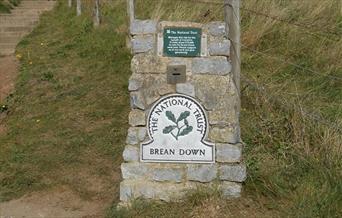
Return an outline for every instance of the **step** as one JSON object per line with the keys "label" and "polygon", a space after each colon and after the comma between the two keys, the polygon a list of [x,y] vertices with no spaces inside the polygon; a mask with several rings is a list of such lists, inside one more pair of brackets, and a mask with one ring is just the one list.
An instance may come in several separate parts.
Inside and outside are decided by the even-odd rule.
{"label": "step", "polygon": [[0,27],[13,26],[20,26],[29,25],[33,25],[37,24],[39,20],[35,19],[31,19],[23,20],[25,19],[22,19],[18,20],[12,20],[0,21]]}
{"label": "step", "polygon": [[16,47],[16,43],[0,43],[0,50],[13,49],[17,48]]}
{"label": "step", "polygon": [[28,2],[22,1],[21,4],[17,5],[20,6],[51,6],[55,5],[55,2],[51,1],[34,2]]}
{"label": "step", "polygon": [[0,17],[0,23],[4,23],[14,21],[34,21],[39,19],[38,15],[37,17],[28,16],[30,17],[24,17],[20,16],[18,17],[14,16],[12,17]]}
{"label": "step", "polygon": [[15,37],[1,36],[0,37],[0,43],[14,43],[18,44],[16,43],[20,42],[21,38],[20,36]]}
{"label": "step", "polygon": [[15,53],[15,49],[1,49],[0,47],[0,56],[4,56],[11,55]]}
{"label": "step", "polygon": [[[30,16],[23,14],[25,15],[15,14],[0,14],[0,21],[2,20],[14,18],[20,18],[24,19],[32,17],[33,16],[28,15]],[[38,17],[37,15],[36,17]]]}
{"label": "step", "polygon": [[20,32],[27,31],[32,31],[33,27],[34,26],[20,26],[8,27],[4,27],[0,26],[0,34],[2,34],[4,32],[18,32],[16,31]]}
{"label": "step", "polygon": [[0,24],[0,28],[18,27],[24,27],[28,26],[29,27],[33,27],[37,22],[38,21],[32,22],[26,21],[28,22],[8,22]]}
{"label": "step", "polygon": [[53,5],[56,3],[53,1],[36,1],[38,2],[33,1],[29,2],[25,1],[23,1],[18,5],[21,6],[33,6],[48,5]]}
{"label": "step", "polygon": [[14,14],[23,14],[27,13],[25,14],[34,13],[39,13],[44,12],[49,10],[43,9],[13,9],[15,10],[11,10],[11,14],[13,15]]}
{"label": "step", "polygon": [[0,17],[0,21],[8,20],[17,19],[39,19],[39,15],[21,15],[5,14],[1,14]]}
{"label": "step", "polygon": [[1,38],[5,38],[3,39],[10,38],[21,38],[25,36],[31,32],[29,31],[17,31],[15,32],[1,32],[0,35],[0,41],[1,43]]}
{"label": "step", "polygon": [[49,10],[35,9],[15,9],[11,11],[11,15],[12,15],[27,14],[25,15],[30,14],[40,14]]}
{"label": "step", "polygon": [[55,1],[21,1],[20,5],[32,5],[47,4],[54,4],[57,2]]}
{"label": "step", "polygon": [[14,8],[17,9],[25,9],[29,10],[36,9],[51,9],[55,6],[53,5],[30,5],[32,6],[28,5],[20,5]]}
{"label": "step", "polygon": [[53,6],[38,6],[34,7],[36,6],[28,7],[24,7],[21,6],[17,7],[11,11],[16,10],[46,10],[46,11],[48,10],[52,10],[53,8]]}
{"label": "step", "polygon": [[40,11],[38,10],[44,10],[44,8],[34,7],[36,8],[25,8],[15,7],[15,8],[11,10],[11,12],[20,11],[38,11],[36,10]]}
{"label": "step", "polygon": [[55,2],[51,1],[47,1],[31,2],[27,2],[23,1],[17,6],[40,6],[42,5],[47,6],[51,6],[55,5]]}

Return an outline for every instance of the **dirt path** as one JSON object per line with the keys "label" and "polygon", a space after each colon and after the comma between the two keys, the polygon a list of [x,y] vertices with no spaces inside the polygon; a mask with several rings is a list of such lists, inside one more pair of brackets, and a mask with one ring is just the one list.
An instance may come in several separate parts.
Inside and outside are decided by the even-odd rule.
{"label": "dirt path", "polygon": [[[109,178],[87,173],[87,169],[80,169],[80,172],[75,172],[72,174],[67,174],[64,176],[72,180],[79,180],[81,184],[75,184],[83,187],[73,187],[73,189],[66,185],[56,187],[42,191],[30,193],[18,199],[0,203],[0,218],[81,218],[99,218],[104,217],[114,198],[118,198],[118,186],[114,185],[119,183],[120,177],[120,173],[111,169],[112,174]],[[82,193],[87,195],[87,197],[81,197]],[[113,164],[111,163],[107,163],[109,168]]]}
{"label": "dirt path", "polygon": [[[0,104],[4,102],[5,98],[14,90],[14,82],[16,77],[18,73],[18,62],[15,57],[13,55],[9,56],[0,57]],[[6,128],[4,122],[5,114],[0,114],[0,136],[4,134],[5,134]],[[2,106],[1,104],[0,107]]]}
{"label": "dirt path", "polygon": [[9,56],[0,57],[0,102],[3,102],[8,94],[10,94],[14,89],[14,81],[17,75],[18,69],[18,62],[15,57],[13,55]]}
{"label": "dirt path", "polygon": [[19,199],[14,200],[0,204],[0,217],[23,218],[33,218],[44,217],[48,218],[55,217],[65,218],[90,217],[100,217],[104,215],[99,212],[103,210],[103,206],[99,201],[96,205],[95,203],[90,201],[85,201],[81,199],[71,191],[66,188],[61,188],[53,190],[47,192],[35,193],[27,195]]}

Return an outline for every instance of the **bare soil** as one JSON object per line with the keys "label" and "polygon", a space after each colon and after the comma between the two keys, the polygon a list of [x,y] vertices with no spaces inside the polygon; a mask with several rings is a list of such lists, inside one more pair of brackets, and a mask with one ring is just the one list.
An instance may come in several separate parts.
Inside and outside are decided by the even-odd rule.
{"label": "bare soil", "polygon": [[30,194],[18,199],[6,202],[0,204],[0,217],[27,218],[31,218],[44,217],[48,218],[55,217],[71,218],[84,217],[102,217],[103,206],[101,202],[87,201],[83,200],[80,198],[70,190],[67,188],[63,187],[46,192],[39,192]]}
{"label": "bare soil", "polygon": [[[120,180],[120,173],[111,167],[108,170],[112,172],[109,178],[105,176],[101,176],[94,174],[90,175],[87,169],[81,169],[81,172],[67,173],[64,177],[73,181],[74,181],[75,187],[71,187],[67,185],[52,188],[48,190],[33,192],[26,195],[18,199],[0,203],[0,218],[6,217],[15,218],[50,218],[54,217],[65,218],[76,218],[105,217],[106,211],[112,204],[113,199],[117,198],[118,188],[117,184]],[[77,179],[80,182],[76,182]]]}
{"label": "bare soil", "polygon": [[17,75],[18,69],[18,62],[15,57],[16,56],[3,56],[5,57],[0,57],[0,102],[3,102],[8,95],[9,94],[14,90],[14,81]]}
{"label": "bare soil", "polygon": [[[16,56],[5,56],[1,57],[0,55],[0,104],[4,101],[7,96],[14,90],[14,82],[18,72],[18,66],[19,66],[18,62],[15,57]],[[6,128],[4,122],[5,116],[4,114],[0,114],[0,136],[6,133]]]}

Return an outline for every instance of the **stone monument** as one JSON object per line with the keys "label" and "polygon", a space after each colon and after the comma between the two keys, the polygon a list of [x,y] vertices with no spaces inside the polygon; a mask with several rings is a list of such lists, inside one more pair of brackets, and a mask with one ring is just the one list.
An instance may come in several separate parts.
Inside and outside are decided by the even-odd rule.
{"label": "stone monument", "polygon": [[130,26],[132,58],[131,66],[132,74],[129,80],[129,87],[131,107],[127,140],[127,144],[123,153],[124,162],[121,166],[123,180],[120,185],[120,201],[127,202],[138,197],[168,201],[174,201],[182,198],[187,191],[201,187],[216,188],[227,198],[240,196],[241,190],[241,184],[246,178],[246,167],[242,162],[242,145],[240,136],[239,117],[239,109],[240,99],[231,72],[231,65],[229,60],[230,42],[226,37],[227,33],[223,22],[213,22],[206,24],[183,22],[159,22],[152,20],[134,20]]}

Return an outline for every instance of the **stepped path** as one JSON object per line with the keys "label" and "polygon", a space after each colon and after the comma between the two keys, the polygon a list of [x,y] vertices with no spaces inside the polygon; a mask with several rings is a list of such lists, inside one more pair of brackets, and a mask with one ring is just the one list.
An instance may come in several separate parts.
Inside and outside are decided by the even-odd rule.
{"label": "stepped path", "polygon": [[[16,7],[12,10],[10,14],[0,14],[0,103],[4,100],[7,95],[13,90],[14,85],[14,80],[16,76],[17,68],[17,62],[14,56],[16,46],[23,37],[31,32],[39,20],[39,15],[45,11],[50,10],[53,8],[56,2],[55,1],[41,0],[22,0],[18,7]],[[1,133],[1,127],[0,130]]]}
{"label": "stepped path", "polygon": [[10,14],[0,14],[0,56],[9,55],[14,54],[15,48],[18,43],[22,38],[24,36],[31,32],[39,20],[39,15],[45,11],[50,10],[53,8],[56,2],[55,1],[41,0],[22,0],[19,6],[13,9]]}
{"label": "stepped path", "polygon": [[[16,46],[23,37],[31,32],[39,20],[39,15],[45,11],[50,10],[53,8],[56,2],[55,1],[41,0],[22,0],[19,6],[13,9],[10,14],[0,14],[0,104],[3,102],[10,92],[11,93],[14,87],[14,80],[17,74],[17,69],[18,64],[14,55]],[[4,127],[1,121],[4,116],[0,114],[0,134],[4,133]]]}

